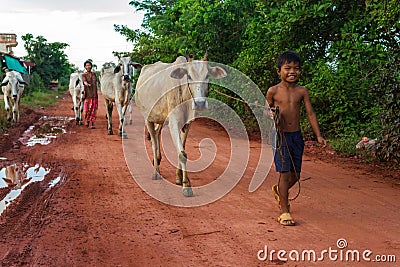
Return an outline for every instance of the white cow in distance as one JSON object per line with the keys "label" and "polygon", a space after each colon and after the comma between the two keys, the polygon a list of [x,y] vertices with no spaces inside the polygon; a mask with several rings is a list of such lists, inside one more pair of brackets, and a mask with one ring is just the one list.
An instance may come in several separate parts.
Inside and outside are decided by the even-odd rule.
{"label": "white cow in distance", "polygon": [[5,108],[7,112],[7,120],[12,122],[14,124],[18,122],[20,117],[19,112],[19,106],[23,91],[24,91],[24,85],[27,84],[23,79],[20,73],[16,71],[7,71],[6,75],[1,84],[4,97]]}
{"label": "white cow in distance", "polygon": [[102,69],[100,77],[100,83],[101,91],[105,101],[108,126],[107,125],[108,134],[113,135],[112,124],[112,113],[114,104],[115,104],[119,115],[119,129],[118,134],[126,139],[126,134],[124,130],[125,114],[131,102],[132,94],[132,88],[130,75],[132,72],[131,68],[141,68],[141,64],[131,61],[131,57],[121,57],[118,64],[115,68],[111,67],[104,69]]}
{"label": "white cow in distance", "polygon": [[166,120],[170,120],[168,124],[173,142],[176,148],[178,156],[178,166],[176,172],[176,184],[182,185],[182,191],[184,196],[189,197],[193,196],[190,181],[187,174],[186,166],[187,156],[185,150],[185,144],[191,121],[194,117],[196,110],[207,109],[208,105],[207,103],[209,77],[213,77],[217,79],[227,76],[227,72],[222,68],[218,66],[210,67],[207,61],[207,56],[202,60],[194,60],[180,56],[172,63],[167,63],[159,62],[149,65],[145,65],[142,69],[137,82],[135,96],[135,102],[138,108],[143,115],[146,121],[146,126],[151,137],[154,169],[152,179],[162,179],[160,173],[159,166],[161,159],[161,152],[160,148],[161,140],[161,131]]}
{"label": "white cow in distance", "polygon": [[70,74],[69,90],[73,103],[73,109],[75,114],[76,124],[77,125],[82,125],[83,123],[82,115],[84,106],[84,88],[82,80],[82,72],[77,72]]}

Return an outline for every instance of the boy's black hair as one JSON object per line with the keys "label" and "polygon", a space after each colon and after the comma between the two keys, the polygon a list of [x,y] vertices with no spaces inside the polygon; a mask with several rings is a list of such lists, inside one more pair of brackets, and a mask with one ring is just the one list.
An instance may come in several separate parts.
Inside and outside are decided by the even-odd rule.
{"label": "boy's black hair", "polygon": [[289,63],[293,62],[295,63],[299,63],[299,66],[301,66],[301,60],[299,55],[293,51],[287,51],[278,56],[277,61],[277,66],[279,70],[284,63]]}
{"label": "boy's black hair", "polygon": [[92,62],[88,60],[87,59],[84,63],[84,68],[87,63],[88,63],[92,66],[93,66]]}

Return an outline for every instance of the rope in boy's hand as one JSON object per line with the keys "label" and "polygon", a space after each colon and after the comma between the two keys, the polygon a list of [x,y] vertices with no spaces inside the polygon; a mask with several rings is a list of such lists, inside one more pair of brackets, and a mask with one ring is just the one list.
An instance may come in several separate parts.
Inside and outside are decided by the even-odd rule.
{"label": "rope in boy's hand", "polygon": [[271,110],[273,113],[273,117],[275,125],[275,127],[277,131],[280,130],[280,125],[281,127],[280,122],[281,124],[280,119],[280,110],[279,106],[277,106],[273,109],[272,107]]}

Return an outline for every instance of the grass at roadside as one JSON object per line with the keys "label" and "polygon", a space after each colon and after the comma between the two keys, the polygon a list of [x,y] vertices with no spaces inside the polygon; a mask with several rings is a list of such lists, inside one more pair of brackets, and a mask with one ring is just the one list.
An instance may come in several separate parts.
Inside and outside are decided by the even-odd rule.
{"label": "grass at roadside", "polygon": [[28,95],[23,97],[21,101],[21,105],[30,108],[46,107],[54,104],[57,103],[57,98],[65,92],[60,90],[61,91],[56,92],[52,90],[46,90],[44,91],[35,91]]}

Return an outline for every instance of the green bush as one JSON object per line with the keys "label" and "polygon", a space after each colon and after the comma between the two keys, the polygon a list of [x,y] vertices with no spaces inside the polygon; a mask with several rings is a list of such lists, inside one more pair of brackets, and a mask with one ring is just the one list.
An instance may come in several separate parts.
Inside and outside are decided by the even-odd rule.
{"label": "green bush", "polygon": [[45,90],[46,87],[45,86],[43,81],[39,75],[35,72],[31,75],[29,84],[25,86],[23,95],[26,96],[31,94],[35,91],[40,91]]}

